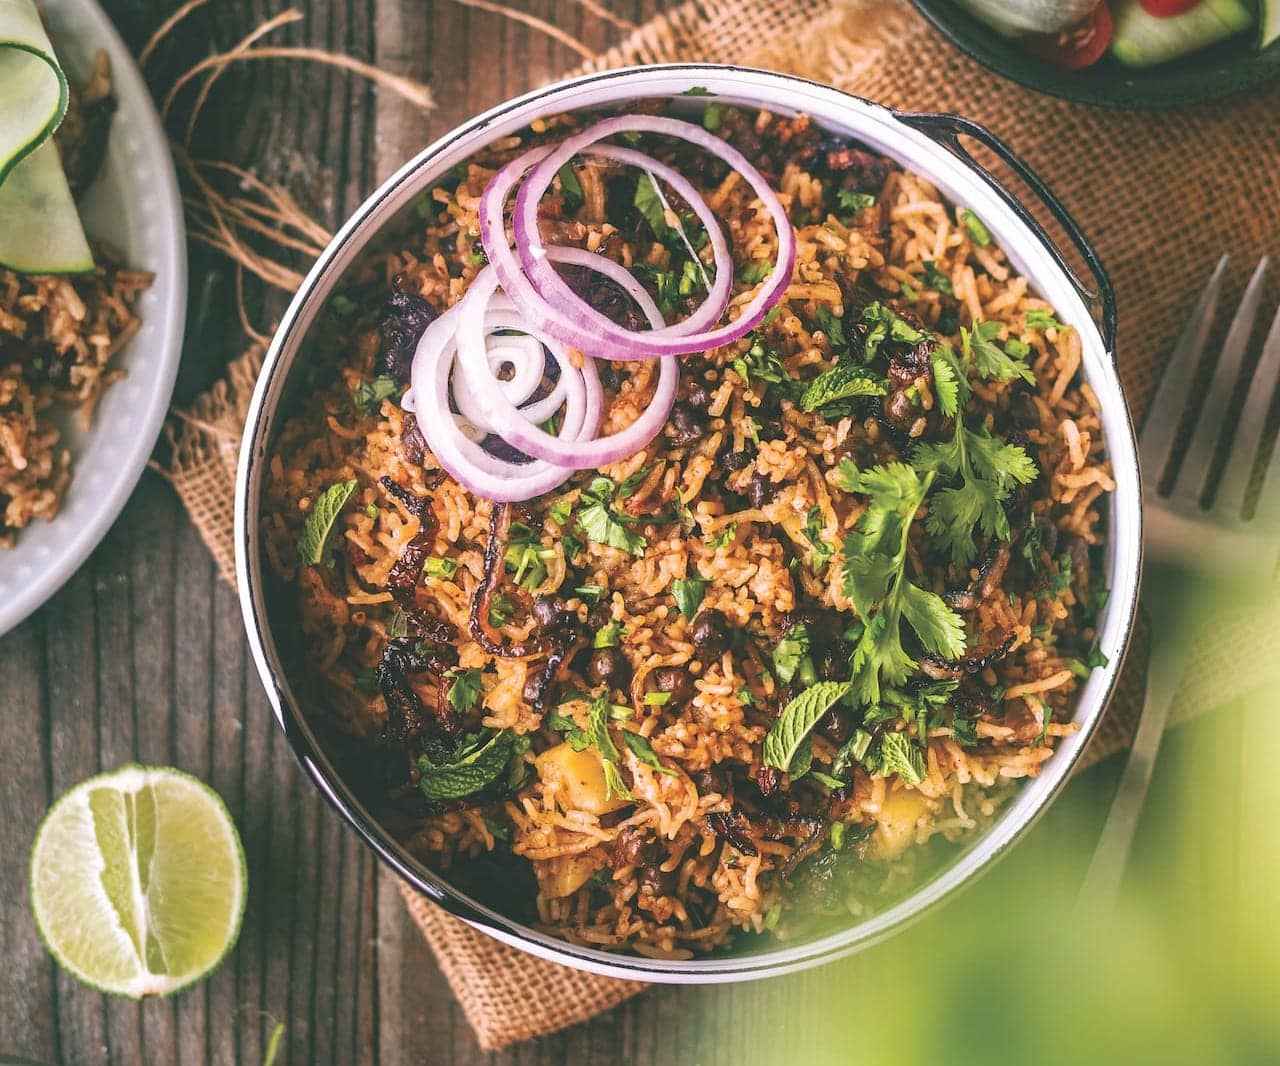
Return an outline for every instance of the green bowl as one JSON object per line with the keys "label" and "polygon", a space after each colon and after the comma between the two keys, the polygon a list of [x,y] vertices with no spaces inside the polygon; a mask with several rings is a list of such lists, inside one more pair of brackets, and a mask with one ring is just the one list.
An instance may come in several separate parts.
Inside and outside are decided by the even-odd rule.
{"label": "green bowl", "polygon": [[1149,69],[1137,70],[1123,66],[1109,55],[1087,70],[1069,71],[1047,63],[1023,49],[1017,40],[1008,40],[958,6],[953,0],[913,0],[917,8],[956,47],[988,68],[1027,87],[1073,101],[1120,108],[1164,108],[1189,105],[1224,97],[1257,85],[1280,74],[1280,43],[1258,53],[1252,35],[1244,35],[1176,61]]}

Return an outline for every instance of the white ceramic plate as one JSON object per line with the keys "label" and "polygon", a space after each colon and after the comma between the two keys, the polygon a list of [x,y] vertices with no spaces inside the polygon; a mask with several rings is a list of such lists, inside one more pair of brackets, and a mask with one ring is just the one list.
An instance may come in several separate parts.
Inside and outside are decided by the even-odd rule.
{"label": "white ceramic plate", "polygon": [[142,328],[115,360],[128,374],[107,389],[87,429],[74,411],[57,419],[72,457],[72,480],[59,512],[51,523],[36,520],[18,533],[14,548],[0,551],[0,635],[14,627],[45,601],[78,569],[114,522],[140,477],[163,424],[179,362],[186,306],[186,264],[185,233],[177,181],[163,129],[147,89],[129,51],[95,0],[41,0],[39,5],[71,82],[82,83],[88,75],[94,53],[103,48],[110,57],[118,109],[113,119],[103,169],[80,206],[89,237],[112,245],[131,268],[154,271],[155,281],[137,303]]}

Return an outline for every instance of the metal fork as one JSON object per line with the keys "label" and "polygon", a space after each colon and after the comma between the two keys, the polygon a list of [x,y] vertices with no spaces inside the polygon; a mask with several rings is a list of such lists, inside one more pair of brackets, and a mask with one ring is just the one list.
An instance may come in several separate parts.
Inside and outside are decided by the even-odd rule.
{"label": "metal fork", "polygon": [[[1141,596],[1154,630],[1144,709],[1117,792],[1078,898],[1082,907],[1109,908],[1115,904],[1175,693],[1180,682],[1189,643],[1193,606],[1229,591],[1254,597],[1269,582],[1280,556],[1280,439],[1271,450],[1256,509],[1246,514],[1247,496],[1280,369],[1280,312],[1274,317],[1237,423],[1227,425],[1227,416],[1242,375],[1248,344],[1261,301],[1268,260],[1264,257],[1254,272],[1228,330],[1208,391],[1195,419],[1190,444],[1167,497],[1160,495],[1161,475],[1171,460],[1183,415],[1195,401],[1190,392],[1208,341],[1228,260],[1222,256],[1176,346],[1150,406],[1139,441],[1146,534]],[[1206,484],[1224,436],[1231,440],[1227,462],[1215,487]],[[1209,493],[1210,507],[1201,506]]]}

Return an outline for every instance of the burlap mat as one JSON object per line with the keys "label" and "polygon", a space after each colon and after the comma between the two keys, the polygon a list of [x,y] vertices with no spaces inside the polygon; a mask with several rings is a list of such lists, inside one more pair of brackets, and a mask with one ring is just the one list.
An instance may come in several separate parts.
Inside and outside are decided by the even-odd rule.
{"label": "burlap mat", "polygon": [[[894,106],[960,112],[988,125],[1039,171],[1096,242],[1120,296],[1120,371],[1135,414],[1140,412],[1161,363],[1217,256],[1233,253],[1232,289],[1263,253],[1280,248],[1280,84],[1231,101],[1170,113],[1125,113],[1090,109],[1031,93],[992,75],[941,41],[909,7],[895,0],[694,0],[636,30],[626,41],[583,69],[698,60],[757,66],[797,73]],[[477,933],[406,889],[409,911],[431,946],[485,1049],[492,1049],[564,1027],[604,1011],[645,986],[589,976],[531,958]],[[257,347],[231,365],[228,378],[173,422],[174,453],[169,475],[228,581],[233,581],[232,500],[240,430],[262,351]],[[1280,631],[1280,606],[1211,620],[1189,663],[1184,687],[1172,713],[1175,722],[1237,698],[1267,679],[1240,665],[1265,663]],[[1117,695],[1084,761],[1089,766],[1127,746],[1140,709],[1145,645],[1140,637]]]}

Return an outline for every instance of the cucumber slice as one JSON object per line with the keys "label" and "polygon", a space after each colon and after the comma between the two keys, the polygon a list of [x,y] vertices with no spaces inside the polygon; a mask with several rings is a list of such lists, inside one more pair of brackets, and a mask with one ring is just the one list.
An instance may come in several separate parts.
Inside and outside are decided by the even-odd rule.
{"label": "cucumber slice", "polygon": [[1258,44],[1259,50],[1266,48],[1280,38],[1280,0],[1259,0],[1259,29]]}
{"label": "cucumber slice", "polygon": [[1123,64],[1133,67],[1148,67],[1158,65],[1202,49],[1250,28],[1256,20],[1251,5],[1243,0],[1206,0],[1183,14],[1161,19],[1147,13],[1138,0],[1120,0],[1114,6],[1114,36],[1111,46],[1112,54]]}
{"label": "cucumber slice", "polygon": [[48,141],[64,117],[68,100],[67,80],[58,63],[32,0],[0,0],[0,266],[26,273],[78,273],[93,269],[92,257],[55,147]]}
{"label": "cucumber slice", "polygon": [[52,141],[46,141],[11,170],[8,177],[0,187],[0,266],[24,274],[65,274],[90,272],[95,268],[93,260],[56,146]]}

